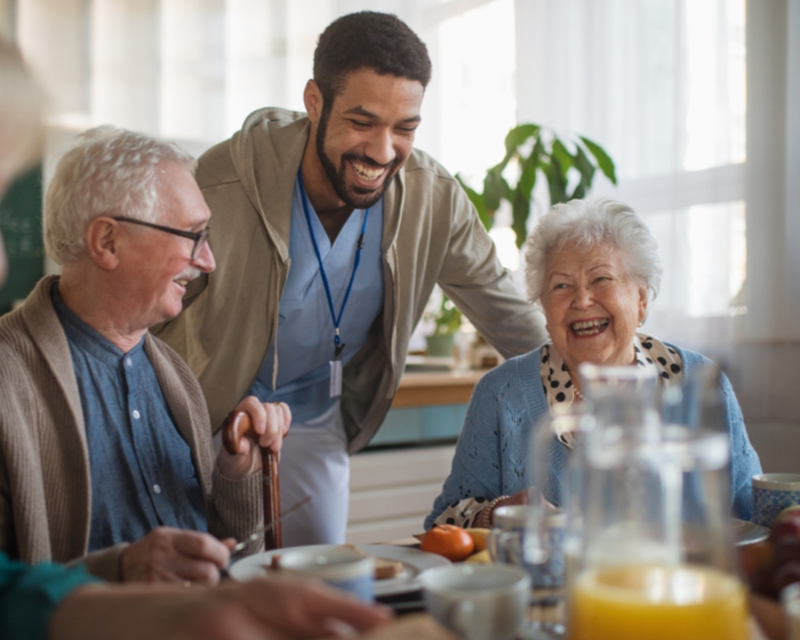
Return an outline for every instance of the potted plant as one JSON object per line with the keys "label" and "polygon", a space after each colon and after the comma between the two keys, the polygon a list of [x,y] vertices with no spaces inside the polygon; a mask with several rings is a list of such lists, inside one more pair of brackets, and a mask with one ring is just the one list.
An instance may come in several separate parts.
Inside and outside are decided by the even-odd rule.
{"label": "potted plant", "polygon": [[[515,233],[517,247],[521,248],[526,239],[533,189],[540,174],[546,178],[549,189],[550,206],[576,198],[583,198],[590,189],[596,172],[598,168],[612,183],[616,184],[615,165],[602,146],[582,136],[571,135],[563,140],[552,130],[540,125],[528,123],[516,126],[505,137],[506,154],[502,161],[488,170],[483,182],[483,193],[479,193],[467,185],[457,173],[456,177],[470,198],[487,230],[491,228],[495,214],[502,200],[507,200],[512,206],[512,228]],[[516,182],[512,188],[506,176],[509,167],[516,167],[517,176]]]}
{"label": "potted plant", "polygon": [[434,322],[434,329],[432,334],[426,336],[427,356],[444,357],[453,356],[454,336],[461,326],[462,314],[452,301],[446,295],[442,294],[441,303],[432,310],[426,313],[427,319]]}

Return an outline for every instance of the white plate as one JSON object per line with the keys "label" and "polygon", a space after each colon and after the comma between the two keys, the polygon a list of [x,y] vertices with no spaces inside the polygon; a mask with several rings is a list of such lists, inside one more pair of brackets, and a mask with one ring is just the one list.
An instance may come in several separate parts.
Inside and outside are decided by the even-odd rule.
{"label": "white plate", "polygon": [[751,522],[738,519],[732,517],[732,526],[734,537],[734,546],[743,546],[764,540],[769,537],[769,529]]}
{"label": "white plate", "polygon": [[[423,571],[431,568],[450,565],[450,561],[441,556],[411,548],[388,545],[358,545],[363,552],[372,556],[402,563],[405,570],[395,578],[374,581],[375,597],[394,595],[412,592],[422,588],[416,577]],[[271,559],[275,555],[298,549],[310,550],[315,549],[322,551],[334,548],[339,545],[313,545],[309,546],[279,549],[252,555],[235,562],[230,569],[230,574],[234,579],[242,581],[264,576],[270,572]]]}

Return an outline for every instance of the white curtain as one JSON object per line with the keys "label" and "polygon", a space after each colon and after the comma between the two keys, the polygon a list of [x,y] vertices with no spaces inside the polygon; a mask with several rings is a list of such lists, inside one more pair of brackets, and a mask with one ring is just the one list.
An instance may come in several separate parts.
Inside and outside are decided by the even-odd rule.
{"label": "white curtain", "polygon": [[729,344],[736,331],[738,316],[747,310],[741,291],[746,274],[745,181],[745,0],[517,0],[518,78],[519,119],[585,135],[604,146],[617,163],[618,189],[602,178],[593,193],[610,195],[631,204],[644,217],[658,241],[665,274],[661,292],[653,307],[645,329],[663,338],[706,350],[718,350]]}

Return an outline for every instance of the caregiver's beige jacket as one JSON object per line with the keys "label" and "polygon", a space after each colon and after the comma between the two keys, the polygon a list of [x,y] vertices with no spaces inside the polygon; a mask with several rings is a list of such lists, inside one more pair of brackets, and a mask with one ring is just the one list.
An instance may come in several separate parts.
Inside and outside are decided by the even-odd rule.
{"label": "caregiver's beige jacket", "polygon": [[[279,303],[290,266],[289,243],[293,186],[309,134],[309,121],[303,114],[269,107],[252,113],[234,136],[201,156],[196,178],[213,213],[210,240],[218,268],[190,285],[182,315],[159,330],[159,335],[184,356],[199,379],[208,402],[213,427],[217,430],[227,413],[246,395],[259,371],[271,342],[277,339]],[[367,343],[345,367],[341,406],[351,453],[366,445],[382,423],[392,401],[404,367],[410,336],[437,281],[487,340],[506,357],[523,354],[538,346],[546,338],[541,315],[520,295],[508,272],[499,264],[494,247],[469,200],[457,181],[424,152],[414,150],[385,193],[382,249],[385,292],[384,308],[372,327]],[[279,365],[276,349],[275,376]]]}

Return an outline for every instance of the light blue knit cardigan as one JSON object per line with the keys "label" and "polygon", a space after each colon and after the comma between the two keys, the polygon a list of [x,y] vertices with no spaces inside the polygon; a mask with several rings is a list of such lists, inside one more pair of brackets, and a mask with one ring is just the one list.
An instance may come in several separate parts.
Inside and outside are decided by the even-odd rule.
{"label": "light blue knit cardigan", "polygon": [[[467,497],[484,497],[487,501],[503,495],[512,495],[526,487],[526,464],[529,434],[536,423],[549,410],[540,375],[541,347],[525,355],[508,360],[484,376],[476,386],[470,401],[462,432],[459,438],[450,474],[425,521],[425,530],[429,529],[440,514],[448,507]],[[761,472],[759,458],[749,441],[740,408],[728,379],[723,375],[721,379],[724,413],[731,444],[732,509],[733,516],[749,520],[752,511],[751,484],[752,476]],[[555,442],[550,457],[552,473],[551,481],[557,488],[561,480],[561,473],[568,454],[567,446]],[[699,354],[668,344],[678,352],[684,365],[685,375],[690,375],[693,370],[712,361]]]}

